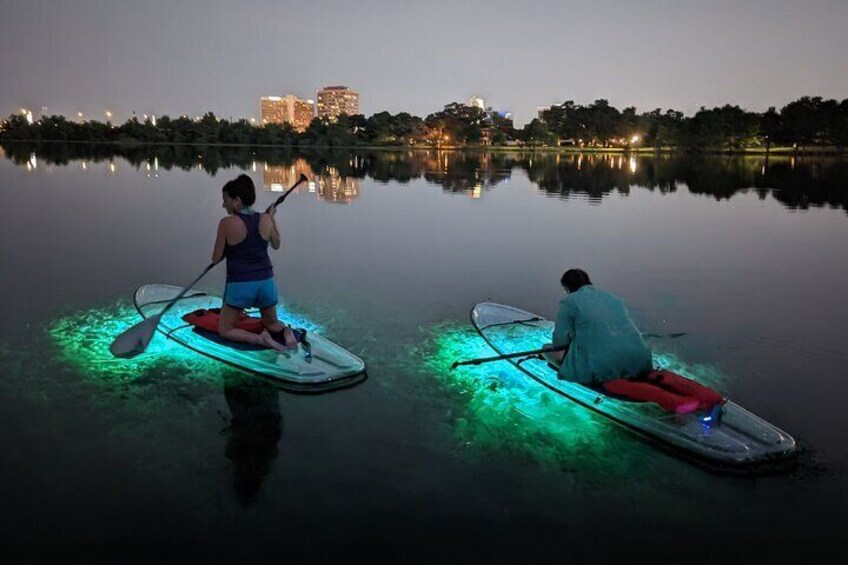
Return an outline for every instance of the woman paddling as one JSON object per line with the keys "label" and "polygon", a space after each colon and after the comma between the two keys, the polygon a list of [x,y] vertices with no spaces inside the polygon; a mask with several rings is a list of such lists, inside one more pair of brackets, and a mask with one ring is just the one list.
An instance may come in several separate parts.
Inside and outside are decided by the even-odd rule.
{"label": "woman paddling", "polygon": [[[255,201],[255,189],[252,179],[243,174],[225,184],[222,191],[223,207],[229,215],[219,222],[212,258],[214,264],[226,258],[227,268],[226,284],[219,322],[218,331],[223,338],[233,341],[262,345],[282,351],[297,347],[296,339],[290,327],[281,323],[276,317],[277,291],[272,266],[267,250],[269,242],[273,249],[278,250],[281,242],[274,218],[276,207],[271,207],[267,213],[254,212],[250,207]],[[264,330],[258,335],[235,327],[245,308],[259,308]],[[271,334],[283,332],[284,345],[278,342]]]}

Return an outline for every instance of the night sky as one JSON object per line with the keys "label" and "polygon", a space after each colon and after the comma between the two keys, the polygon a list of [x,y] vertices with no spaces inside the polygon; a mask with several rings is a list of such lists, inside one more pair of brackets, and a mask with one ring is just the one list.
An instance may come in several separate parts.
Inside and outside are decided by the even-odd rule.
{"label": "night sky", "polygon": [[568,0],[512,2],[497,0],[376,1],[370,0],[231,1],[209,0],[0,0],[0,115],[5,116],[24,107],[75,117],[81,111],[87,119],[103,119],[107,107],[121,123],[134,111],[141,114],[196,115],[210,110],[223,117],[258,117],[259,96],[292,94],[315,99],[315,90],[328,85],[346,85],[360,92],[362,113],[407,111],[423,117],[449,103],[480,94],[493,109],[513,112],[519,126],[534,117],[538,106],[572,100],[583,105],[603,97],[619,108],[634,105],[641,111],[671,107],[690,115],[699,108],[733,103],[758,112],[808,94],[840,99],[848,98],[848,0]]}

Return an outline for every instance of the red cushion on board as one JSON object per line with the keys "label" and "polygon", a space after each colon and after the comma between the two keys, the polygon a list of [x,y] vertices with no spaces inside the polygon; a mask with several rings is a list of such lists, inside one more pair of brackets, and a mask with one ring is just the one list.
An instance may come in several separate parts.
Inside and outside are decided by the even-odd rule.
{"label": "red cushion on board", "polygon": [[[185,315],[182,318],[185,322],[197,327],[213,333],[218,333],[218,327],[220,316],[220,309],[200,309]],[[258,334],[262,332],[263,326],[261,318],[252,317],[242,312],[237,322],[235,327],[249,332]]]}

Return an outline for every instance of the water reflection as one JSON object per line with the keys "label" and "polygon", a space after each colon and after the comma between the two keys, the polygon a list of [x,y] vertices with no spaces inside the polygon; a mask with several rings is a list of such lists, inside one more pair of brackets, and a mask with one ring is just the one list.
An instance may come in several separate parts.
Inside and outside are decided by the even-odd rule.
{"label": "water reflection", "polygon": [[[265,189],[277,192],[284,192],[296,182],[302,173],[310,179],[314,178],[314,172],[309,165],[304,159],[299,158],[286,165],[273,165],[266,162],[262,169],[262,184]],[[304,187],[299,187],[296,192],[302,191]],[[255,161],[252,165],[254,172],[256,165]]]}
{"label": "water reflection", "polygon": [[320,200],[335,203],[349,204],[360,195],[360,182],[358,178],[351,176],[343,176],[337,167],[328,164],[316,174],[305,158],[296,158],[290,165],[273,165],[266,163],[263,168],[263,187],[272,191],[285,191],[296,182],[301,174],[306,175],[310,180],[304,188],[296,188],[296,192],[307,190],[312,193],[316,193]]}
{"label": "water reflection", "polygon": [[224,384],[224,395],[231,414],[230,424],[225,431],[227,438],[225,449],[225,454],[232,464],[234,490],[238,501],[246,507],[255,502],[263,482],[278,454],[277,444],[282,436],[283,428],[283,420],[279,405],[279,392],[275,387],[257,379],[245,379],[238,377],[228,377]]}
{"label": "water reflection", "polygon": [[360,179],[368,178],[381,182],[405,183],[420,178],[442,187],[445,192],[481,198],[492,188],[508,181],[515,169],[521,170],[547,196],[562,198],[581,197],[599,203],[610,194],[627,195],[635,188],[643,188],[663,194],[675,192],[683,184],[692,193],[728,199],[741,192],[755,191],[761,199],[770,195],[791,210],[825,206],[848,210],[848,160],[836,158],[780,156],[771,157],[638,155],[592,153],[583,154],[500,152],[466,152],[427,150],[380,151],[316,150],[294,154],[290,148],[256,147],[211,147],[200,149],[188,146],[129,147],[77,144],[24,144],[6,143],[3,155],[12,162],[34,173],[42,172],[43,166],[64,165],[80,160],[84,171],[101,163],[110,175],[121,172],[114,159],[119,156],[137,170],[144,166],[147,177],[156,178],[160,169],[201,170],[213,176],[223,167],[232,167],[261,172],[265,189],[280,191],[292,185],[300,174],[306,174],[312,182],[303,189],[314,192],[321,201],[348,204],[360,196]]}

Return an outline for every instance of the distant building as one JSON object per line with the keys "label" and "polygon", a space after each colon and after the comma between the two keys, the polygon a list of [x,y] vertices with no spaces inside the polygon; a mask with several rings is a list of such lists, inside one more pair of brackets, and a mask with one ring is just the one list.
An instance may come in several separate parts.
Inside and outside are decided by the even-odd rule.
{"label": "distant building", "polygon": [[537,107],[537,118],[541,120],[544,120],[544,116],[543,118],[544,113],[552,108],[553,107],[549,105],[547,106],[541,106]]}
{"label": "distant building", "polygon": [[284,97],[274,96],[262,97],[260,105],[262,126],[271,123],[282,124],[286,123],[291,124],[296,131],[301,132],[306,131],[314,116],[314,102],[310,100],[303,100],[291,94]]}
{"label": "distant building", "polygon": [[260,121],[263,126],[272,123],[281,124],[285,123],[286,111],[286,107],[280,96],[266,96],[261,98],[260,103]]}
{"label": "distant building", "polygon": [[330,86],[318,91],[317,96],[317,114],[319,118],[325,118],[331,120],[335,120],[340,114],[353,115],[360,114],[360,106],[359,108],[360,97],[358,93],[344,86]]}
{"label": "distant building", "polygon": [[486,107],[483,98],[476,96],[471,96],[468,103],[468,107],[476,107],[482,110],[486,111]]}
{"label": "distant building", "polygon": [[283,98],[287,106],[288,116],[288,120],[293,126],[296,131],[301,132],[306,130],[314,117],[314,110],[315,106],[314,101],[301,99],[293,95],[289,95]]}

